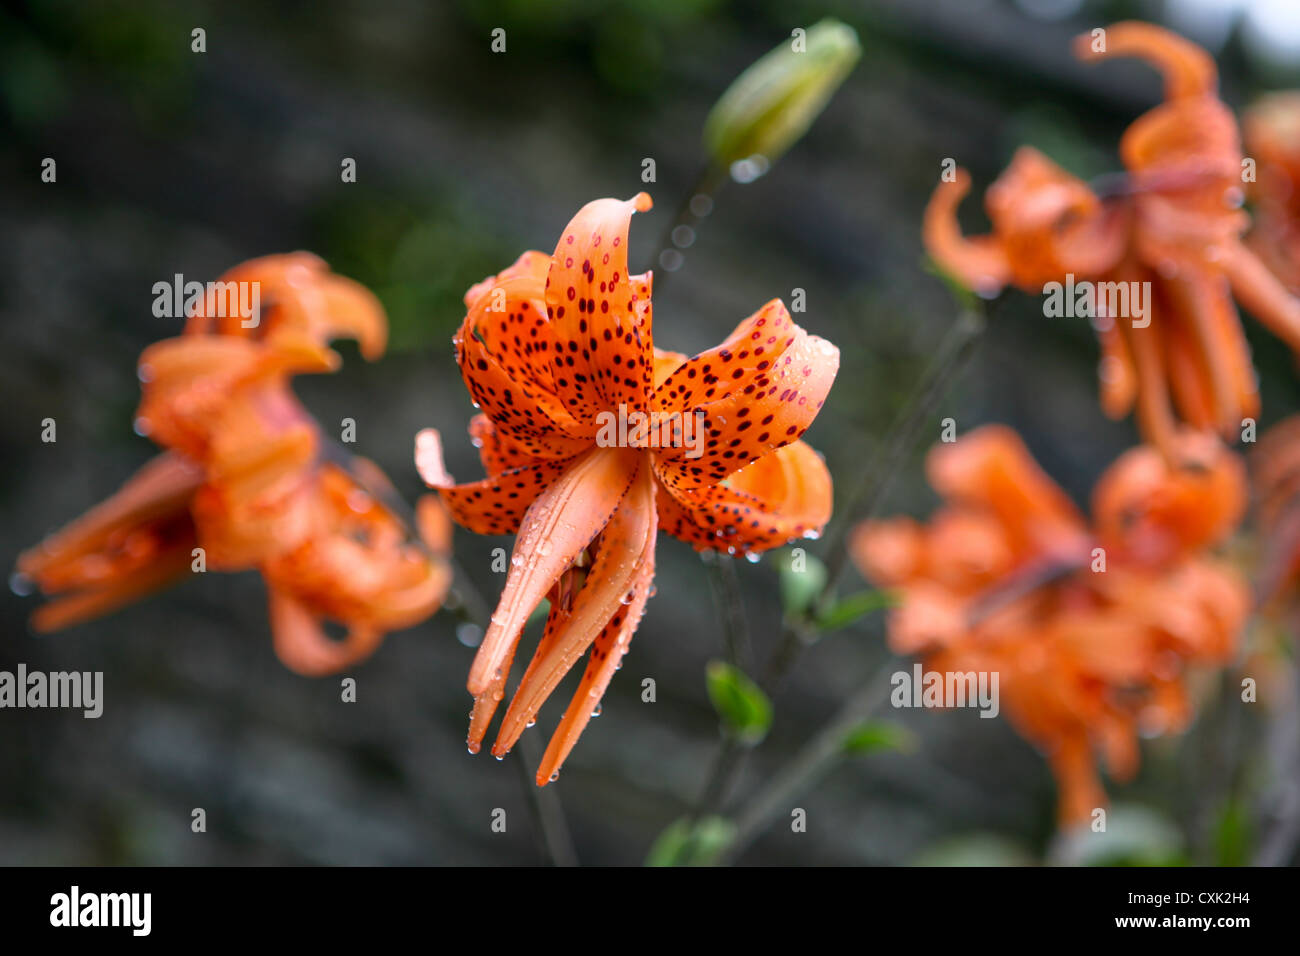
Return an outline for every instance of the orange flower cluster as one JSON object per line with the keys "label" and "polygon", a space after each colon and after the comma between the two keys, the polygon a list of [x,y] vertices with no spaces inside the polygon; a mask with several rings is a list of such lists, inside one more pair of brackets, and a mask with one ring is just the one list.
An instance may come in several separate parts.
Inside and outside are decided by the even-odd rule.
{"label": "orange flower cluster", "polygon": [[1059,783],[1061,822],[1077,823],[1106,801],[1093,758],[1100,754],[1114,778],[1129,778],[1139,765],[1138,736],[1177,731],[1189,721],[1188,668],[1228,661],[1250,606],[1249,591],[1236,572],[1205,554],[1235,529],[1246,504],[1245,474],[1240,461],[1212,437],[1187,433],[1178,438],[1172,464],[1149,446],[1128,451],[1107,470],[1094,489],[1090,524],[1037,464],[1012,430],[987,425],[931,451],[927,464],[928,480],[946,502],[926,526],[902,517],[860,525],[851,539],[851,555],[862,573],[880,586],[898,589],[902,600],[888,624],[891,644],[898,653],[919,653],[935,672],[998,672],[1001,703],[1019,732],[1045,752]]}
{"label": "orange flower cluster", "polygon": [[[315,256],[296,254],[252,260],[226,273],[221,282],[259,284],[261,316],[247,328],[240,317],[208,314],[214,303],[200,302],[181,335],[146,348],[138,365],[143,394],[136,427],[165,449],[103,504],[19,557],[18,570],[56,600],[35,612],[32,625],[39,631],[56,630],[102,614],[166,585],[192,569],[201,556],[205,570],[259,570],[267,583],[276,653],[293,670],[312,675],[335,671],[372,653],[387,631],[414,625],[438,609],[450,584],[450,524],[435,497],[429,496],[419,508],[422,543],[411,543],[406,527],[375,495],[386,496],[388,483],[377,467],[359,458],[342,465],[328,462],[319,428],[293,394],[289,381],[296,373],[336,371],[341,358],[325,344],[339,336],[355,337],[368,360],[383,354],[387,329],[381,306],[364,287],[334,274]],[[337,642],[324,632],[325,619],[346,624],[346,636]]]}
{"label": "orange flower cluster", "polygon": [[1249,154],[1256,162],[1255,179],[1247,188],[1255,205],[1254,226],[1247,240],[1251,248],[1269,268],[1293,293],[1300,292],[1300,92],[1292,91],[1271,94],[1263,98],[1243,114],[1243,138]]}
{"label": "orange flower cluster", "polygon": [[1283,420],[1262,435],[1252,455],[1252,480],[1256,503],[1256,521],[1261,541],[1260,568],[1256,587],[1261,603],[1293,603],[1300,583],[1300,414]]}
{"label": "orange flower cluster", "polygon": [[527,251],[513,266],[468,290],[468,313],[455,340],[459,364],[470,395],[482,412],[469,426],[488,478],[453,486],[443,468],[438,436],[428,429],[417,437],[416,461],[427,483],[439,489],[457,522],[480,534],[518,533],[504,590],[469,674],[468,689],[475,698],[468,743],[476,753],[504,692],[521,632],[532,611],[549,595],[550,610],[541,640],[502,721],[492,753],[507,754],[567,672],[590,647],[587,669],[542,759],[537,784],[554,779],[620,664],[652,590],[656,534],[660,528],[700,549],[754,554],[823,527],[831,512],[831,480],[821,458],[800,439],[817,414],[838,370],[838,349],[798,327],[777,299],[741,323],[721,345],[691,358],[655,349],[651,325],[651,276],[628,274],[627,243],[631,216],[651,207],[645,193],[626,201],[603,199],[588,203],[570,222],[552,255]]}
{"label": "orange flower cluster", "polygon": [[[1108,416],[1123,417],[1135,407],[1142,434],[1170,457],[1175,451],[1180,423],[1235,438],[1244,418],[1257,416],[1259,402],[1254,371],[1233,298],[1300,352],[1300,304],[1241,241],[1249,219],[1239,208],[1243,198],[1243,158],[1235,117],[1217,97],[1217,70],[1206,51],[1163,28],[1127,21],[1107,28],[1104,37],[1081,36],[1076,50],[1084,60],[1126,55],[1144,58],[1165,73],[1166,101],[1134,121],[1119,143],[1127,184],[1116,194],[1103,197],[1031,148],[1022,148],[985,197],[993,232],[985,237],[962,237],[955,211],[970,186],[965,170],[937,189],[926,212],[924,228],[926,247],[939,265],[972,289],[988,296],[1012,284],[1030,293],[1042,293],[1047,283],[1074,281],[1084,290],[1101,344],[1101,404]],[[1149,289],[1146,315],[1136,316],[1131,301]]]}

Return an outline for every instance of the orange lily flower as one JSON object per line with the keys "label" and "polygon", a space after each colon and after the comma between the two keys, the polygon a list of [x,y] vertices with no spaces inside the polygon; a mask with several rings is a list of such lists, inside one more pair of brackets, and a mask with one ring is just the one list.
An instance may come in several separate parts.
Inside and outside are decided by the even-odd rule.
{"label": "orange lily flower", "polygon": [[1115,778],[1128,779],[1138,767],[1137,735],[1175,732],[1189,721],[1188,667],[1225,663],[1233,653],[1251,603],[1245,584],[1234,571],[1204,554],[1234,530],[1246,505],[1242,463],[1211,436],[1184,432],[1178,439],[1174,466],[1146,445],[1127,452],[1106,471],[1094,489],[1091,524],[1036,463],[1013,430],[989,425],[931,451],[927,464],[929,480],[946,502],[926,526],[904,517],[863,523],[851,535],[851,555],[863,575],[882,586],[897,589],[902,600],[889,619],[889,642],[898,653],[919,654],[933,672],[998,672],[1000,700],[1018,731],[1045,752],[1058,780],[1062,824],[1082,821],[1106,801],[1092,755],[1101,754]]}
{"label": "orange lily flower", "polygon": [[[209,315],[203,302],[188,319],[183,335],[146,348],[139,365],[143,394],[136,427],[165,449],[104,503],[18,558],[18,572],[58,599],[34,612],[33,625],[40,632],[60,629],[103,614],[169,584],[191,570],[201,547],[205,570],[259,570],[267,583],[275,648],[287,667],[311,675],[333,672],[371,654],[386,631],[414,625],[438,609],[449,586],[450,524],[436,498],[428,495],[418,508],[422,544],[413,544],[403,523],[378,499],[391,493],[380,469],[360,458],[341,465],[327,460],[321,431],[289,388],[292,374],[335,371],[341,358],[324,344],[341,333],[357,338],[367,359],[380,356],[385,346],[386,326],[381,306],[365,288],[333,274],[315,256],[296,254],[252,260],[226,273],[222,282],[258,282],[263,305],[258,323],[246,329],[240,318]],[[336,642],[322,630],[325,619],[347,625],[346,638]]]}
{"label": "orange lily flower", "polygon": [[1286,606],[1295,603],[1296,587],[1300,580],[1300,415],[1293,415],[1275,425],[1262,435],[1252,455],[1252,481],[1256,499],[1256,521],[1262,544],[1257,592],[1262,603]]}
{"label": "orange lily flower", "polygon": [[[660,528],[700,549],[753,554],[822,528],[831,513],[831,479],[820,457],[800,439],[821,407],[838,368],[838,349],[795,325],[782,302],[774,299],[741,324],[720,346],[691,358],[654,348],[651,325],[651,274],[629,275],[626,246],[632,214],[651,208],[648,194],[625,201],[602,199],[587,204],[570,222],[552,255],[527,251],[513,266],[471,288],[465,297],[468,313],[455,340],[459,366],[480,413],[469,426],[488,478],[454,486],[443,469],[437,433],[427,429],[417,437],[416,464],[428,484],[440,490],[456,521],[479,534],[518,533],[503,593],[469,673],[468,688],[475,700],[467,743],[476,753],[504,692],[518,641],[529,615],[549,594],[551,605],[543,636],[507,710],[491,752],[505,755],[573,664],[591,647],[588,667],[537,771],[538,786],[554,778],[599,702],[631,639],[652,589],[656,533]],[[614,423],[644,414],[651,424],[618,440]],[[685,432],[698,422],[697,444]]]}
{"label": "orange lily flower", "polygon": [[1294,293],[1300,290],[1300,91],[1287,91],[1266,95],[1242,115],[1243,136],[1248,153],[1256,162],[1256,178],[1247,188],[1255,204],[1255,223],[1248,240],[1252,249],[1278,278]]}
{"label": "orange lily flower", "polygon": [[[940,266],[980,294],[993,295],[1009,284],[1037,294],[1050,282],[1086,281],[1102,352],[1099,374],[1103,410],[1114,419],[1135,409],[1142,434],[1170,457],[1175,453],[1180,424],[1236,437],[1245,418],[1258,415],[1259,400],[1249,352],[1233,297],[1296,350],[1300,352],[1300,304],[1241,241],[1249,220],[1241,210],[1243,158],[1235,118],[1217,97],[1217,70],[1206,51],[1162,28],[1128,21],[1106,28],[1105,51],[1095,52],[1091,35],[1079,38],[1075,49],[1083,59],[1138,55],[1165,73],[1166,101],[1137,119],[1123,135],[1119,151],[1128,175],[1123,189],[1104,198],[1036,151],[1023,147],[985,196],[993,233],[971,239],[960,234],[955,209],[969,190],[970,177],[963,169],[936,190],[925,213],[924,236],[927,249]],[[1151,289],[1146,316],[1120,315],[1096,284],[1122,283],[1125,290]]]}

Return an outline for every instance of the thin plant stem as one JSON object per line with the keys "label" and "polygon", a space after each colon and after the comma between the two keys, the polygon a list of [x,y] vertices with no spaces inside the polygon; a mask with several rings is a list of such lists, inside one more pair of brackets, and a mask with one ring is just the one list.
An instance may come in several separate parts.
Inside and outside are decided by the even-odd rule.
{"label": "thin plant stem", "polygon": [[539,764],[543,755],[536,739],[525,733],[518,741],[519,757],[515,762],[521,777],[521,784],[528,795],[533,818],[541,836],[542,848],[555,867],[571,867],[579,864],[564,812],[554,787],[540,788],[532,778],[529,768]]}
{"label": "thin plant stem", "polygon": [[[533,816],[542,835],[542,843],[551,863],[556,866],[577,866],[577,856],[559,797],[554,788],[540,788],[530,779],[528,768],[540,762],[541,756],[535,742],[525,734],[519,740],[520,755],[516,762],[520,767]],[[322,458],[344,469],[384,506],[406,529],[409,537],[425,551],[429,550],[418,534],[415,511],[390,484],[379,485],[372,479],[370,469],[358,467],[353,455],[338,442],[326,441],[322,447]],[[450,555],[430,555],[450,561],[453,569],[453,584],[446,604],[462,618],[485,632],[490,618],[490,606],[460,562]]]}
{"label": "thin plant stem", "polygon": [[[674,241],[673,235],[682,226],[697,232],[700,223],[711,211],[713,196],[727,181],[727,172],[707,163],[699,172],[691,188],[687,190],[677,208],[671,221],[664,231],[654,252],[651,267],[655,273],[655,295],[661,294],[670,274],[680,268],[680,263],[670,270],[663,262],[664,254],[670,251],[680,256],[684,255]],[[693,209],[697,197],[703,197],[709,208],[702,216]]]}
{"label": "thin plant stem", "polygon": [[729,663],[742,670],[746,670],[750,664],[752,656],[752,646],[734,559],[725,555],[707,552],[702,557],[708,568],[711,587],[721,620],[725,655]]}
{"label": "thin plant stem", "polygon": [[[827,574],[821,590],[803,613],[786,621],[781,640],[760,682],[770,695],[778,691],[804,647],[814,643],[818,636],[816,620],[828,609],[837,584],[847,565],[847,530],[876,512],[925,422],[971,358],[987,321],[982,313],[969,309],[946,331],[935,356],[905,404],[860,483],[853,489],[827,542]],[[843,753],[843,737],[875,709],[885,696],[878,679],[872,678],[845,704],[837,714],[747,806],[738,818],[736,835],[726,855],[731,859],[774,819],[789,800],[829,770]],[[734,740],[725,740],[712,766],[705,791],[720,805],[740,769],[745,753]]]}
{"label": "thin plant stem", "polygon": [[850,733],[888,700],[889,682],[888,675],[894,664],[893,659],[862,684],[833,717],[798,753],[793,759],[745,804],[736,818],[732,838],[718,863],[733,862],[749,845],[779,817],[788,812],[793,801],[833,769],[845,756],[844,743]]}
{"label": "thin plant stem", "polygon": [[763,677],[763,685],[773,691],[779,689],[804,648],[817,640],[815,621],[829,608],[837,585],[848,565],[847,538],[849,531],[861,521],[873,516],[881,505],[908,452],[915,444],[921,429],[973,355],[978,341],[986,325],[986,318],[978,311],[966,310],[946,332],[933,359],[894,422],[861,480],[851,491],[826,539],[826,577],[820,592],[809,604],[807,612],[787,622],[781,641],[769,661]]}

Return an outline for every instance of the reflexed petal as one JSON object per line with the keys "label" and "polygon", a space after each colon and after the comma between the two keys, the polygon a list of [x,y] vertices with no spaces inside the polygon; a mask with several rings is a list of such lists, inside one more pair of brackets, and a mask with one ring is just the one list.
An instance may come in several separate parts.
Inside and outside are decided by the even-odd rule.
{"label": "reflexed petal", "polygon": [[[678,410],[704,424],[700,441],[660,451],[655,458],[661,482],[677,490],[693,490],[716,484],[752,462],[799,439],[816,418],[838,370],[839,352],[832,344],[793,325],[781,303],[775,301],[745,322],[722,347],[698,357],[666,379],[656,394],[657,409]],[[702,445],[703,453],[689,458]],[[683,427],[695,427],[695,422],[686,422]]]}
{"label": "reflexed petal", "polygon": [[694,490],[661,488],[657,496],[661,529],[701,550],[717,550],[735,553],[757,553],[821,530],[830,517],[832,498],[831,478],[821,457],[807,444],[799,440],[763,457],[733,475],[725,485],[705,486]]}
{"label": "reflexed petal", "polygon": [[630,411],[645,411],[653,382],[654,361],[652,335],[650,275],[628,275],[627,246],[631,215],[652,208],[649,196],[642,192],[628,202],[604,198],[587,204],[569,223],[554,252],[546,286],[546,302],[560,352],[553,359],[555,388],[570,413],[579,421],[589,424],[599,412],[613,410],[624,403]]}

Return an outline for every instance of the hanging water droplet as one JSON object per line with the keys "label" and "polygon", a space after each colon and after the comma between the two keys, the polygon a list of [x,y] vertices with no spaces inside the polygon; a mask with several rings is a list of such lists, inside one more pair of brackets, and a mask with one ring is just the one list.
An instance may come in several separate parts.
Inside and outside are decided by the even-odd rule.
{"label": "hanging water droplet", "polygon": [[647,598],[653,598],[657,593],[657,586],[652,583],[649,588],[647,594]]}
{"label": "hanging water droplet", "polygon": [[554,782],[558,780],[559,776],[558,771],[551,773],[549,778],[549,782]]}
{"label": "hanging water droplet", "polygon": [[818,540],[821,536],[820,531],[814,529],[805,532],[802,536],[804,539],[811,540]]}
{"label": "hanging water droplet", "polygon": [[140,382],[145,383],[152,382],[154,375],[154,371],[152,366],[147,363],[143,363],[138,366],[137,375]]}
{"label": "hanging water droplet", "polygon": [[591,713],[591,717],[595,718],[600,716],[602,712],[602,705],[598,702],[594,708]]}
{"label": "hanging water droplet", "polygon": [[152,425],[147,418],[140,416],[135,419],[133,423],[133,429],[136,434],[142,437],[147,437],[150,433],[152,429]]}
{"label": "hanging water droplet", "polygon": [[505,755],[501,754],[496,754],[498,755],[494,755],[495,758],[498,762],[503,761]]}
{"label": "hanging water droplet", "polygon": [[525,726],[527,728],[532,728],[536,723],[536,719],[534,718],[528,721]]}
{"label": "hanging water droplet", "polygon": [[466,647],[476,647],[481,643],[483,636],[483,631],[478,625],[471,622],[461,622],[456,629],[456,635],[459,642]]}
{"label": "hanging water droplet", "polygon": [[10,590],[16,595],[21,596],[29,596],[32,592],[34,583],[31,577],[21,572],[16,571],[11,574],[9,581]]}
{"label": "hanging water droplet", "polygon": [[747,561],[752,564],[758,564],[761,560],[761,554],[754,551],[747,551],[744,556]]}

